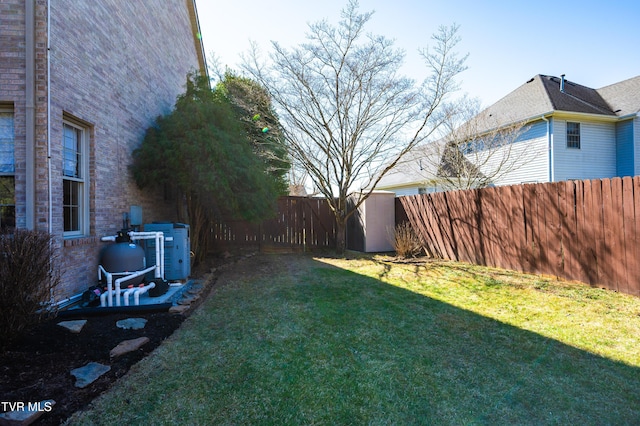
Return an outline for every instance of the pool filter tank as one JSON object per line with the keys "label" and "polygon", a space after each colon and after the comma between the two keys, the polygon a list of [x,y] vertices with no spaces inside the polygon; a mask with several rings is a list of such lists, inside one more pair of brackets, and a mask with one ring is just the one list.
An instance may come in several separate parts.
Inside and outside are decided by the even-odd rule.
{"label": "pool filter tank", "polygon": [[[116,242],[108,245],[102,250],[100,257],[100,263],[105,270],[110,273],[116,273],[133,272],[145,269],[145,250],[140,246],[133,243],[125,231],[119,231],[116,238]],[[124,287],[131,285],[137,285],[143,282],[144,274],[126,281],[123,284]]]}

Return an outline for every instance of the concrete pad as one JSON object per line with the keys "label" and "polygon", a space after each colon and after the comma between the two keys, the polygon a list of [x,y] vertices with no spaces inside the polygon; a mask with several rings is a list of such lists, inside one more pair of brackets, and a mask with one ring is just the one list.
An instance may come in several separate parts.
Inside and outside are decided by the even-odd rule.
{"label": "concrete pad", "polygon": [[131,329],[136,330],[144,328],[146,324],[147,320],[142,318],[130,318],[122,320],[116,322],[117,327],[124,329]]}
{"label": "concrete pad", "polygon": [[72,320],[68,321],[63,321],[58,323],[59,326],[66,328],[73,333],[78,334],[82,329],[87,322],[87,320]]}
{"label": "concrete pad", "polygon": [[[0,416],[0,425],[21,425],[25,426],[33,423],[45,413],[50,412],[55,404],[55,400],[47,400],[34,403],[21,403],[17,410],[1,413]],[[19,403],[13,403],[18,405]]]}
{"label": "concrete pad", "polygon": [[115,358],[127,353],[134,351],[138,349],[142,346],[151,340],[147,337],[139,337],[141,338],[126,340],[121,342],[115,347],[110,351],[110,357]]}
{"label": "concrete pad", "polygon": [[111,367],[95,362],[91,362],[83,367],[78,368],[71,371],[71,374],[76,377],[76,381],[75,386],[79,388],[84,388],[92,383],[96,380],[102,375],[110,371]]}

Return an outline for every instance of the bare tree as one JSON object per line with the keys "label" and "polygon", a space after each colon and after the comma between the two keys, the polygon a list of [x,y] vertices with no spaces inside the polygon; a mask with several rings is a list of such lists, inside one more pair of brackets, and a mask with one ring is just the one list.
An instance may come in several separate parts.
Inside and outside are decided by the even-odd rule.
{"label": "bare tree", "polygon": [[269,90],[284,128],[291,159],[304,168],[313,184],[328,200],[337,222],[337,252],[344,252],[346,221],[370,194],[377,183],[409,150],[429,136],[441,123],[441,117],[437,112],[448,94],[457,89],[455,76],[465,69],[466,57],[459,57],[453,50],[459,40],[457,26],[441,27],[433,37],[434,48],[420,51],[428,70],[428,76],[420,86],[400,73],[405,53],[394,47],[392,41],[382,36],[366,34],[364,28],[374,12],[358,13],[358,1],[350,0],[342,13],[342,18],[336,27],[325,21],[310,24],[306,42],[288,50],[273,41],[269,65],[262,63],[255,47],[245,59],[244,67],[247,72]]}
{"label": "bare tree", "polygon": [[479,112],[479,100],[465,97],[443,108],[444,123],[442,127],[441,138],[418,146],[396,168],[399,172],[414,179],[419,178],[442,190],[481,188],[494,184],[528,163],[536,159],[543,152],[537,152],[528,145],[516,143],[530,128],[526,121],[501,117],[500,121],[487,110]]}

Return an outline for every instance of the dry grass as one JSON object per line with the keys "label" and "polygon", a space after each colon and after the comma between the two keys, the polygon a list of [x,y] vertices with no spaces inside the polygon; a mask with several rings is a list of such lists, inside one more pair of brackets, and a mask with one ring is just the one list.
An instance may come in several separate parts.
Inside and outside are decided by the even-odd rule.
{"label": "dry grass", "polygon": [[423,245],[419,238],[412,227],[409,222],[401,222],[389,231],[389,236],[388,237],[395,252],[400,258],[413,258],[420,254],[423,250]]}

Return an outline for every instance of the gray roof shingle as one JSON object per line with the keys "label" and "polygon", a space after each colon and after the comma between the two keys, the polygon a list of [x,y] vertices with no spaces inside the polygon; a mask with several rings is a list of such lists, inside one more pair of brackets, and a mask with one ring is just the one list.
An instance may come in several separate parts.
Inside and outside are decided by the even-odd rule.
{"label": "gray roof shingle", "polygon": [[640,76],[596,90],[565,79],[564,92],[560,91],[561,77],[550,76],[538,74],[479,114],[484,122],[488,123],[485,130],[528,119],[556,111],[572,112],[610,116],[620,116],[640,111]]}
{"label": "gray roof shingle", "polygon": [[597,91],[610,106],[613,111],[620,117],[632,114],[636,114],[640,112],[640,76],[638,76],[598,89]]}

